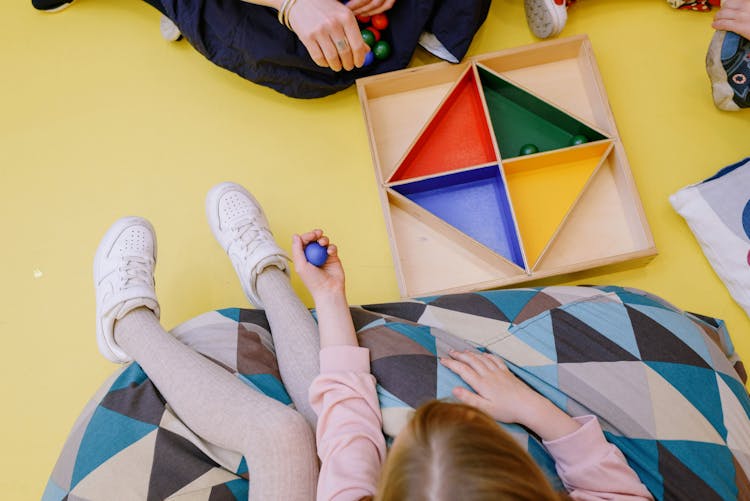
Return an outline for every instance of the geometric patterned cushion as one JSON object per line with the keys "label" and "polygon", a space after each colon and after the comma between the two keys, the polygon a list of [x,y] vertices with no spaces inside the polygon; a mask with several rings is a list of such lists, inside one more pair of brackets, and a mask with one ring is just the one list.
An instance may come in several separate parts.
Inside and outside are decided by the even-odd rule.
{"label": "geometric patterned cushion", "polygon": [[[438,296],[350,309],[361,345],[370,348],[372,369],[376,378],[386,435],[395,436],[418,404],[431,398],[450,398],[452,387],[465,384],[436,361],[450,349],[472,347],[500,354],[518,376],[571,415],[598,414],[607,438],[621,448],[628,461],[657,499],[750,499],[750,402],[744,386],[746,374],[721,321],[684,312],[658,298],[638,290],[615,287],[547,287]],[[175,415],[136,363],[119,370],[89,402],[66,442],[42,500],[85,499],[117,499],[247,499],[250,473],[242,456],[209,443],[192,433]],[[259,310],[228,309],[204,314],[174,329],[175,336],[253,387],[286,404],[292,404],[281,383],[265,315]],[[529,452],[556,486],[561,487],[553,462],[537,438],[518,425],[503,425]]]}

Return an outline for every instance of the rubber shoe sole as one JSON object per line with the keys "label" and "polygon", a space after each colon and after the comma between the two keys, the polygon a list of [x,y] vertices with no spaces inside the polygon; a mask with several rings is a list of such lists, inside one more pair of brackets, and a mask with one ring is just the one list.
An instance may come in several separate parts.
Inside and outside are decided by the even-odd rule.
{"label": "rubber shoe sole", "polygon": [[527,22],[530,29],[535,36],[541,39],[544,39],[555,36],[560,33],[565,26],[567,19],[567,9],[564,1],[562,5],[558,5],[552,0],[525,0],[524,5]]}
{"label": "rubber shoe sole", "polygon": [[743,108],[750,108],[750,41],[734,33],[719,30],[713,35],[706,57],[706,68],[711,83],[713,100],[717,108],[726,111],[737,111]]}

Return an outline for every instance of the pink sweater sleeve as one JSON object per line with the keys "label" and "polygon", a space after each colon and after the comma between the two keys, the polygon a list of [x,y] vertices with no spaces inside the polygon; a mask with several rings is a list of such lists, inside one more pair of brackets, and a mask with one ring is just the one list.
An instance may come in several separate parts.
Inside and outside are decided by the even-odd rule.
{"label": "pink sweater sleeve", "polygon": [[334,346],[321,349],[320,355],[321,374],[311,384],[309,394],[310,402],[318,417],[316,437],[321,466],[317,492],[317,500],[357,500],[366,495],[373,495],[386,453],[386,446],[382,428],[382,417],[376,391],[375,379],[370,372],[369,349],[349,346]]}
{"label": "pink sweater sleeve", "polygon": [[572,499],[585,501],[594,500],[654,500],[650,493],[627,463],[621,451],[614,445],[607,441],[595,416],[582,416],[574,419],[582,425],[579,429],[570,434],[553,441],[542,442],[555,460],[556,470]]}

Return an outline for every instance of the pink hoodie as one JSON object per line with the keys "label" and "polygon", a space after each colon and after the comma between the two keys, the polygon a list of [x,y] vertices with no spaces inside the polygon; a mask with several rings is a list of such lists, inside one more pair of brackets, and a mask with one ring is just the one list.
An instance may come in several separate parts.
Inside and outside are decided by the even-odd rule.
{"label": "pink hoodie", "polygon": [[[366,495],[374,495],[382,464],[385,460],[386,448],[374,377],[370,373],[369,349],[349,346],[335,346],[322,349],[320,353],[320,374],[313,382],[310,389],[310,402],[318,416],[317,443],[321,466],[317,495],[318,500],[355,501]],[[620,450],[606,441],[595,415],[575,418],[582,426],[573,433],[553,441],[543,443],[556,462],[557,472],[573,500],[653,500],[652,496],[629,466]]]}

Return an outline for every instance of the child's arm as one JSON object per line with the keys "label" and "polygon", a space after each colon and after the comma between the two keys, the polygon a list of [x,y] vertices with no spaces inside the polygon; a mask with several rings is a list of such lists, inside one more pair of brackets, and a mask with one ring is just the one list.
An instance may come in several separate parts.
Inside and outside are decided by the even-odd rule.
{"label": "child's arm", "polygon": [[[337,254],[337,250],[318,229],[300,236],[294,235],[292,251],[296,270],[311,293],[316,304],[321,346],[320,359],[321,373],[310,386],[310,402],[318,417],[316,436],[321,466],[317,496],[318,500],[341,499],[357,499],[374,493],[386,449],[382,428],[382,420],[374,379],[370,372],[369,350],[359,347],[345,294],[343,269]],[[328,259],[319,269],[306,261],[303,248],[313,240],[328,248]]]}
{"label": "child's arm", "polygon": [[723,0],[720,10],[716,14],[712,26],[714,29],[734,32],[747,39],[750,39],[750,0]]}
{"label": "child's arm", "polygon": [[607,442],[594,416],[572,418],[512,374],[502,359],[496,355],[467,352],[451,352],[451,358],[441,359],[441,363],[462,377],[477,393],[458,386],[453,392],[456,398],[485,412],[498,421],[518,423],[528,428],[542,438],[544,444],[555,459],[557,472],[573,499],[611,499],[614,494],[620,499],[653,499],[649,492],[628,465],[620,450],[612,444]]}
{"label": "child's arm", "polygon": [[[321,348],[343,345],[358,346],[358,342],[350,313],[345,291],[345,277],[343,268],[337,253],[337,249],[319,229],[300,235],[293,235],[292,254],[296,271],[303,281],[313,297],[317,313]],[[315,240],[322,246],[327,247],[328,257],[324,264],[319,267],[310,264],[306,259],[304,253],[304,246]]]}

